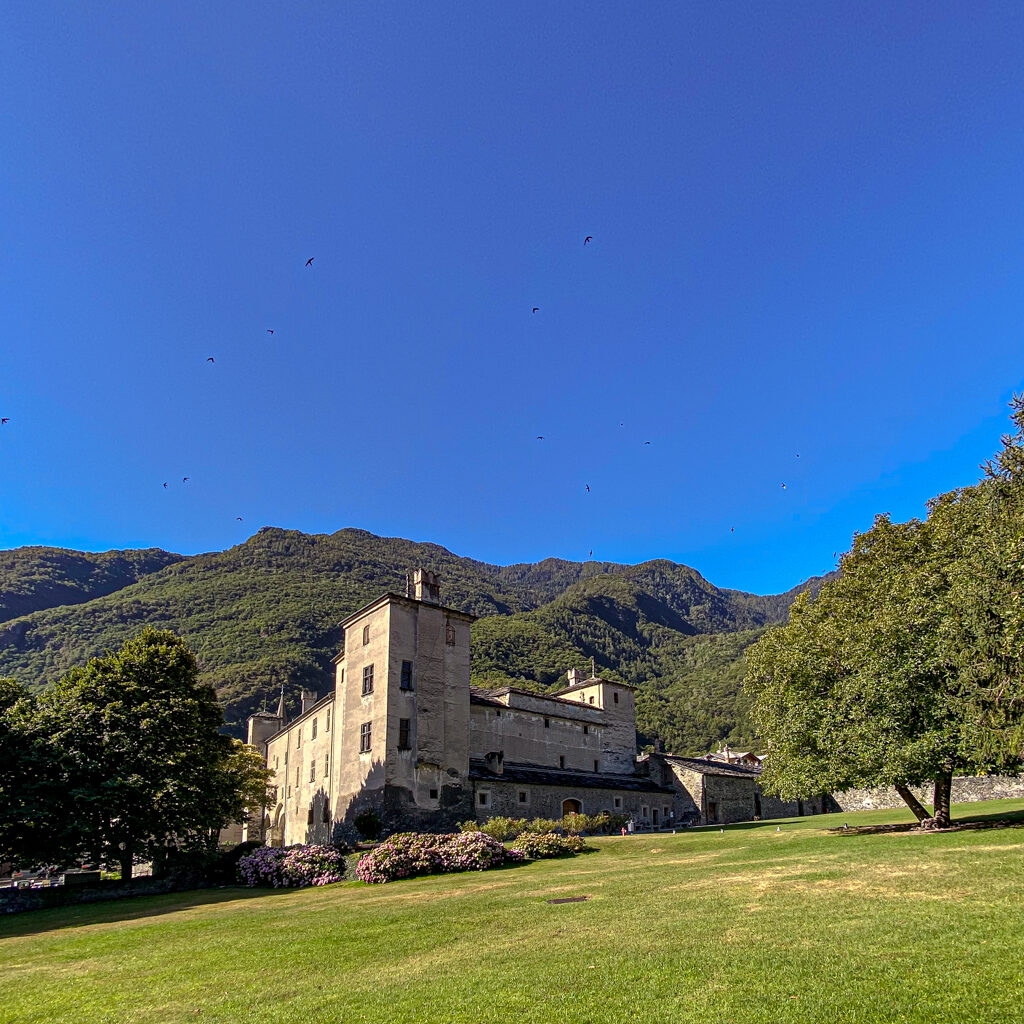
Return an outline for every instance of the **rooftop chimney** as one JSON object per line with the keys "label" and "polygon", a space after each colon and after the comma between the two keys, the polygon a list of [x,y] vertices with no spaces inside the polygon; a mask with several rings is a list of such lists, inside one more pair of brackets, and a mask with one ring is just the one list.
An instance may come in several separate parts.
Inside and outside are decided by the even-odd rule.
{"label": "rooftop chimney", "polygon": [[315,705],[318,699],[316,691],[303,688],[301,692],[301,713],[303,714]]}
{"label": "rooftop chimney", "polygon": [[413,597],[418,601],[435,604],[440,604],[440,579],[438,574],[426,569],[418,568],[413,571]]}
{"label": "rooftop chimney", "polygon": [[574,687],[581,684],[583,680],[581,674],[578,669],[574,667],[568,670],[567,675],[569,686]]}
{"label": "rooftop chimney", "polygon": [[485,761],[488,768],[491,772],[499,775],[503,774],[503,759],[504,755],[503,751],[497,751],[495,752],[490,752],[485,755]]}

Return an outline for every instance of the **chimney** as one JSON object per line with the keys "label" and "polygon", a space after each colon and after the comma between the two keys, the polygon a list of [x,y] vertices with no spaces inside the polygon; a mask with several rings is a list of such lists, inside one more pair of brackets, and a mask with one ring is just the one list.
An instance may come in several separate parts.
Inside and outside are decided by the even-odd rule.
{"label": "chimney", "polygon": [[301,692],[301,713],[303,714],[315,705],[318,699],[316,691],[303,688]]}
{"label": "chimney", "polygon": [[580,684],[583,680],[580,671],[574,667],[568,670],[567,675],[569,686],[574,687]]}
{"label": "chimney", "polygon": [[413,596],[415,600],[427,603],[440,604],[440,579],[438,574],[426,569],[418,568],[413,571],[413,585],[414,591]]}
{"label": "chimney", "polygon": [[503,775],[503,751],[490,752],[485,755],[485,760],[488,770],[499,775]]}

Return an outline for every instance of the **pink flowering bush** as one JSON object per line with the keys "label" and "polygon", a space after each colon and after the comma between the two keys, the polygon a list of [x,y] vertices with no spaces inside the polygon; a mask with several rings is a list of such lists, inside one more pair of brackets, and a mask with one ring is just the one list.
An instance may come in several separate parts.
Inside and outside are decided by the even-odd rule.
{"label": "pink flowering bush", "polygon": [[301,887],[327,885],[343,880],[345,867],[343,855],[335,847],[311,845],[281,849],[262,847],[247,856],[240,859],[238,865],[238,878],[244,884],[250,886],[285,887]]}
{"label": "pink flowering bush", "polygon": [[524,860],[521,853],[508,849],[499,841],[481,832],[464,832],[439,835],[415,833],[402,833],[390,837],[360,859],[356,869],[356,876],[365,882],[373,884],[421,875],[476,870],[484,870]]}
{"label": "pink flowering bush", "polygon": [[523,833],[513,841],[512,848],[524,857],[532,860],[575,855],[588,849],[584,840],[577,835],[562,836],[551,833]]}

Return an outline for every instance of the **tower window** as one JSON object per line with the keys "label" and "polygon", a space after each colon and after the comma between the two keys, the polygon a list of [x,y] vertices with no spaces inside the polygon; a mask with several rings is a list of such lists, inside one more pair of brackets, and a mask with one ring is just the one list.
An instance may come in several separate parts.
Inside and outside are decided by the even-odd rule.
{"label": "tower window", "polygon": [[619,696],[618,692],[613,692],[613,702],[617,704],[618,702],[619,704]]}
{"label": "tower window", "polygon": [[295,786],[298,786],[300,782],[300,767],[297,766],[295,770]]}
{"label": "tower window", "polygon": [[410,718],[403,718],[399,720],[398,750],[407,750],[411,749],[410,738]]}
{"label": "tower window", "polygon": [[432,787],[429,791],[430,799],[438,799],[438,789]]}
{"label": "tower window", "polygon": [[324,762],[324,775],[325,779],[329,776],[329,755],[325,755]]}
{"label": "tower window", "polygon": [[325,717],[325,732],[330,731],[331,723],[331,712],[332,708],[328,707]]}
{"label": "tower window", "polygon": [[487,806],[489,803],[489,792],[479,792],[478,795],[478,804],[481,806]]}
{"label": "tower window", "polygon": [[559,755],[559,766],[561,769],[565,769],[565,755]]}
{"label": "tower window", "polygon": [[363,627],[362,638],[362,642],[364,646],[369,643],[370,635],[370,627],[368,624]]}
{"label": "tower window", "polygon": [[371,735],[372,723],[368,722],[361,725],[360,736],[360,752],[367,752],[371,750],[371,744],[372,740]]}
{"label": "tower window", "polygon": [[364,696],[373,693],[374,671],[374,666],[371,664],[363,667],[362,693]]}
{"label": "tower window", "polygon": [[595,773],[599,772],[599,760],[595,759],[593,763],[594,765],[594,771]]}
{"label": "tower window", "polygon": [[445,632],[446,644],[453,647],[456,643],[456,631],[454,626],[449,622],[446,623]]}
{"label": "tower window", "polygon": [[588,735],[589,733],[589,726],[585,724],[584,726],[583,724],[583,731],[584,735]]}
{"label": "tower window", "polygon": [[314,809],[311,803],[308,809],[307,822],[308,825],[312,825],[314,822]]}
{"label": "tower window", "polygon": [[310,774],[309,781],[314,783],[315,779],[315,761],[311,761],[310,768]]}
{"label": "tower window", "polygon": [[300,726],[296,731],[296,748],[301,747],[302,737],[302,727]]}
{"label": "tower window", "polygon": [[550,725],[550,719],[548,718],[544,718],[544,727],[549,729]]}
{"label": "tower window", "polygon": [[413,689],[412,674],[413,665],[411,661],[402,661],[400,681],[400,690],[410,691]]}
{"label": "tower window", "polygon": [[617,796],[614,799],[614,807],[618,809],[622,807],[622,798]]}
{"label": "tower window", "polygon": [[315,717],[312,721],[311,732],[311,739],[315,739],[317,735],[317,720]]}
{"label": "tower window", "polygon": [[589,699],[589,703],[592,705],[594,704],[595,700],[595,699],[592,695]]}
{"label": "tower window", "polygon": [[518,791],[518,803],[524,804],[528,802],[528,795],[527,791]]}

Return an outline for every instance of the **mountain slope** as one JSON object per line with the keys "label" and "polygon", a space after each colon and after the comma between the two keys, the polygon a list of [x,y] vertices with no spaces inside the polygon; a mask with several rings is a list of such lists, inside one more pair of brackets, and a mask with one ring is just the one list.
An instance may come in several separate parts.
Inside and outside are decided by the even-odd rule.
{"label": "mountain slope", "polygon": [[671,653],[702,634],[755,629],[777,620],[784,601],[715,588],[692,569],[662,559],[634,566],[549,559],[536,564],[500,567],[454,555],[442,547],[350,530],[319,536],[267,527],[233,549],[175,560],[118,590],[82,603],[38,610],[0,626],[0,676],[12,675],[31,686],[43,686],[99,652],[116,647],[146,624],[171,629],[185,637],[199,658],[204,679],[214,685],[225,704],[228,722],[237,733],[246,715],[285,683],[293,696],[301,684],[325,692],[331,682],[330,660],[340,646],[339,620],[387,590],[403,592],[407,568],[423,565],[441,573],[444,602],[484,617],[474,628],[474,680],[517,681],[539,687],[554,686],[568,667],[595,657],[599,666],[654,690],[662,678],[674,686],[685,676]]}
{"label": "mountain slope", "polygon": [[183,556],[158,549],[109,551],[100,553],[81,552],[58,548],[35,546],[0,552],[0,623],[49,608],[80,603],[115,592],[169,565],[182,560]]}

